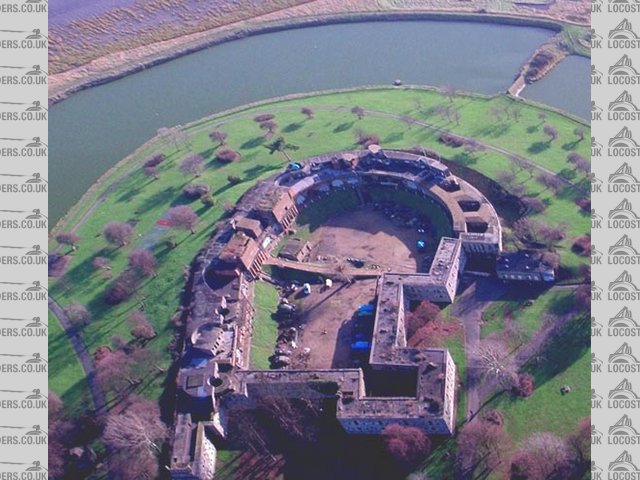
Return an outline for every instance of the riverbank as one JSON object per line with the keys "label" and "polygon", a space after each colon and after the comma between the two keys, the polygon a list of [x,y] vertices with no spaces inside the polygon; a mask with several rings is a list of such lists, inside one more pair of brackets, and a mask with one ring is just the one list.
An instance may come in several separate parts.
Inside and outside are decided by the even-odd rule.
{"label": "riverbank", "polygon": [[561,32],[569,25],[549,19],[522,17],[514,15],[432,12],[368,12],[291,18],[286,20],[267,21],[241,22],[212,30],[188,35],[150,45],[108,55],[95,60],[87,64],[49,77],[49,105],[54,104],[79,91],[116,80],[151,67],[206,48],[250,36],[286,30],[325,25],[379,21],[417,21],[421,20],[440,21],[461,21],[535,27]]}

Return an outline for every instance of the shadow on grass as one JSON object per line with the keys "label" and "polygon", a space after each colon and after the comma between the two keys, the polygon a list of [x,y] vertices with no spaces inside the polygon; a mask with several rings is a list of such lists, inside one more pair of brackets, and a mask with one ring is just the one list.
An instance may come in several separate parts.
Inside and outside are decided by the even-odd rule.
{"label": "shadow on grass", "polygon": [[[566,323],[559,327],[548,343],[543,346],[538,356],[525,365],[525,370],[534,376],[536,386],[540,386],[568,368],[583,355],[589,349],[591,344],[589,315],[585,313],[574,316]],[[559,308],[566,308],[565,304]]]}
{"label": "shadow on grass", "polygon": [[291,123],[284,127],[282,130],[283,133],[291,133],[296,131],[302,128],[304,124],[300,123]]}
{"label": "shadow on grass", "polygon": [[180,193],[181,187],[177,186],[171,186],[163,190],[157,192],[146,198],[136,209],[136,215],[141,215],[156,207],[161,204],[169,204],[172,199],[173,199]]}
{"label": "shadow on grass", "polygon": [[573,150],[579,145],[580,141],[581,140],[575,140],[572,142],[568,142],[562,145],[562,149],[566,151],[570,151]]}
{"label": "shadow on grass", "polygon": [[341,133],[349,130],[353,127],[354,123],[353,121],[351,122],[344,122],[338,125],[333,129],[333,133]]}
{"label": "shadow on grass", "polygon": [[537,154],[541,153],[550,148],[551,144],[550,142],[546,142],[538,141],[540,142],[535,142],[532,144],[527,148],[527,152],[531,153],[532,154]]}
{"label": "shadow on grass", "polygon": [[404,132],[396,132],[388,135],[383,141],[383,143],[392,143],[401,141],[404,137]]}
{"label": "shadow on grass", "polygon": [[497,138],[502,136],[508,133],[511,128],[511,123],[501,123],[482,128],[478,130],[477,134],[473,136],[480,137],[478,136]]}
{"label": "shadow on grass", "polygon": [[265,138],[263,136],[259,136],[254,138],[243,143],[240,147],[241,150],[250,150],[256,148],[260,146],[265,142]]}

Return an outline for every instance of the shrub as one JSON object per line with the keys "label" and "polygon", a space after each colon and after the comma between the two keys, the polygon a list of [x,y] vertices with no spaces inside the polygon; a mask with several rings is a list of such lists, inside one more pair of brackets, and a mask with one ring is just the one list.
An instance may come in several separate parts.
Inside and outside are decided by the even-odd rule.
{"label": "shrub", "polygon": [[146,160],[143,165],[143,168],[150,167],[156,167],[167,159],[165,155],[161,153],[153,156]]}
{"label": "shrub", "polygon": [[577,254],[581,256],[590,256],[591,252],[591,238],[585,234],[584,236],[578,237],[574,240],[572,247],[572,251]]}
{"label": "shrub", "polygon": [[439,138],[440,142],[448,146],[453,148],[457,148],[465,145],[465,139],[456,135],[448,133],[443,133]]}
{"label": "shrub", "polygon": [[204,195],[208,194],[210,191],[210,187],[205,184],[187,184],[183,189],[183,195],[187,198],[191,200],[195,200],[200,198]]}
{"label": "shrub", "polygon": [[240,154],[234,150],[230,148],[222,148],[217,152],[216,157],[220,162],[227,163],[231,163],[238,160],[240,158]]}
{"label": "shrub", "polygon": [[133,273],[125,272],[117,279],[113,283],[107,290],[105,293],[105,302],[110,305],[116,305],[126,300],[132,296],[136,289],[137,283]]}
{"label": "shrub", "polygon": [[518,375],[518,380],[517,384],[513,387],[513,393],[518,396],[525,398],[530,397],[533,393],[535,389],[535,383],[533,377],[529,374],[525,374]]}

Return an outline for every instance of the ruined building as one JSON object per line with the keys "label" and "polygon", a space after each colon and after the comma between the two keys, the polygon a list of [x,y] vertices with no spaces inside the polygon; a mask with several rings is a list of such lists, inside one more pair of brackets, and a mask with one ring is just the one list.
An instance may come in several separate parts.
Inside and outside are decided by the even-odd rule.
{"label": "ruined building", "polygon": [[[189,287],[193,298],[186,333],[184,351],[178,377],[177,421],[173,439],[172,478],[212,479],[216,453],[211,438],[226,436],[236,411],[254,408],[261,398],[328,400],[335,401],[337,419],[348,434],[378,434],[391,423],[415,426],[432,435],[452,435],[455,427],[455,400],[456,368],[448,350],[435,348],[423,349],[406,347],[405,316],[412,302],[427,300],[438,303],[452,303],[467,259],[477,256],[496,256],[502,249],[502,235],[500,221],[491,203],[473,186],[454,176],[444,164],[428,156],[386,150],[374,146],[364,150],[315,157],[268,180],[260,182],[242,197],[231,218],[218,228],[196,259],[198,273]],[[253,321],[253,280],[260,276],[263,262],[307,203],[320,200],[334,190],[353,188],[361,198],[371,185],[409,192],[421,197],[426,204],[443,210],[451,222],[452,237],[442,237],[428,273],[399,274],[391,272],[380,275],[377,286],[375,319],[369,363],[369,379],[401,375],[410,379],[411,391],[393,396],[393,392],[366,395],[368,382],[362,369],[248,371]],[[292,249],[292,256],[297,258],[299,252]]]}

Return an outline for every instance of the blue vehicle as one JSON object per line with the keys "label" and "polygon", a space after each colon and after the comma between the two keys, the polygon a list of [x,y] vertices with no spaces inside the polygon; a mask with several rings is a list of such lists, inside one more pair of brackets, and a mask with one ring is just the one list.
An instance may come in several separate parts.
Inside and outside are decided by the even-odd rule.
{"label": "blue vehicle", "polygon": [[416,247],[419,252],[421,252],[425,251],[427,246],[426,241],[422,240],[418,240],[416,243]]}
{"label": "blue vehicle", "polygon": [[359,316],[373,315],[374,313],[375,308],[373,305],[369,304],[363,304],[358,307],[358,311],[357,312]]}
{"label": "blue vehicle", "polygon": [[351,344],[351,346],[352,350],[357,351],[365,352],[370,350],[371,348],[371,343],[366,341],[357,341]]}

